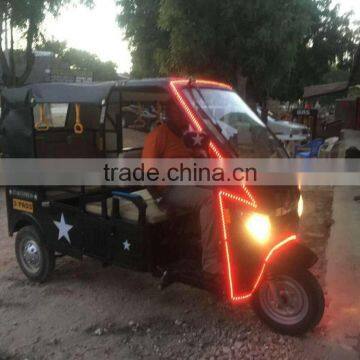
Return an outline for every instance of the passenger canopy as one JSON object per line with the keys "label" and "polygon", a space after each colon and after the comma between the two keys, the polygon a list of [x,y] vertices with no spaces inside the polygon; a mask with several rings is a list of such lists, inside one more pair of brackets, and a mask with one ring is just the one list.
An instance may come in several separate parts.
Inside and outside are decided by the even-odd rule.
{"label": "passenger canopy", "polygon": [[115,86],[116,82],[103,82],[105,83],[89,84],[57,83],[48,83],[34,84],[18,88],[5,88],[2,92],[2,96],[8,105],[19,106],[26,105],[30,103],[73,103],[71,102],[82,103],[101,104],[103,100],[107,98],[111,90]]}

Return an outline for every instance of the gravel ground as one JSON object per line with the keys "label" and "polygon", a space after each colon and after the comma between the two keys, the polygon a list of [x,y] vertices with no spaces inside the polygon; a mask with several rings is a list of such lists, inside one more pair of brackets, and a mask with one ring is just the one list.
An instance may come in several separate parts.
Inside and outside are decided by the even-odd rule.
{"label": "gravel ground", "polygon": [[313,273],[317,276],[321,284],[324,285],[326,266],[326,256],[325,256],[327,241],[330,235],[331,227],[333,223],[332,214],[333,190],[331,187],[309,187],[304,189],[303,196],[305,205],[303,218],[300,227],[301,240],[313,250],[318,255],[319,260],[312,269]]}
{"label": "gravel ground", "polygon": [[[16,263],[13,247],[14,240],[7,236],[3,196],[1,192],[0,233],[0,359],[123,359],[163,358],[222,359],[303,359],[346,358],[346,353],[326,341],[326,329],[321,325],[313,332],[302,338],[285,337],[274,333],[261,323],[248,305],[233,307],[228,304],[220,303],[208,293],[179,284],[174,285],[161,292],[157,289],[158,281],[147,274],[136,273],[113,267],[103,269],[99,263],[91,259],[86,259],[82,262],[66,258],[59,259],[52,281],[39,285],[31,284],[20,271]],[[320,255],[320,261],[314,270],[322,283],[325,264],[324,255],[331,219],[332,190],[328,188],[323,190],[311,189],[305,192],[305,213],[302,227],[303,239]]]}

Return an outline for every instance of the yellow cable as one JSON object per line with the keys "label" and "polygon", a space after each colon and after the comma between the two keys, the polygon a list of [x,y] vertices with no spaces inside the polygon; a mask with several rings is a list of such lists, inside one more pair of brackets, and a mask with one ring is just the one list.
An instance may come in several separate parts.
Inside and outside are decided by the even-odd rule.
{"label": "yellow cable", "polygon": [[40,120],[36,123],[35,124],[35,129],[38,131],[48,131],[50,126],[49,127],[49,122],[46,116],[45,115],[45,109],[44,104],[40,104],[39,106]]}

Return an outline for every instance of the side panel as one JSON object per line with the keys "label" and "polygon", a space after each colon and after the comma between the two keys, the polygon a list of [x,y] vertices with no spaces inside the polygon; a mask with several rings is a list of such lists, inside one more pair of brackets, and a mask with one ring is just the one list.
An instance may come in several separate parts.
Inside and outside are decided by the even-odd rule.
{"label": "side panel", "polygon": [[79,258],[86,255],[111,263],[115,263],[124,267],[139,270],[148,270],[148,252],[145,225],[117,219],[108,219],[81,211],[78,207],[68,205],[61,203],[43,203],[42,194],[34,190],[10,187],[7,190],[7,200],[9,232],[12,234],[24,226],[33,225],[39,230],[48,246],[57,252]]}
{"label": "side panel", "polygon": [[40,209],[37,215],[44,231],[44,239],[50,247],[59,252],[65,254],[80,258],[83,253],[83,247],[86,223],[82,217],[78,208],[68,206],[61,204],[54,204],[50,206]]}
{"label": "side panel", "polygon": [[34,157],[33,119],[32,110],[30,107],[24,107],[20,108],[5,108],[2,113],[0,124],[0,133],[2,136],[2,148],[5,157],[20,158],[28,158]]}
{"label": "side panel", "polygon": [[33,225],[37,227],[47,245],[56,251],[76,257],[81,257],[84,237],[84,229],[86,222],[82,219],[80,210],[77,208],[60,204],[56,204],[51,206],[43,206],[42,194],[34,189],[13,187],[7,187],[7,200],[8,222],[10,236],[24,226]]}
{"label": "side panel", "polygon": [[81,223],[86,224],[83,228],[83,250],[84,254],[89,256],[111,261],[111,252],[110,249],[112,240],[113,242],[114,233],[112,224],[110,220],[105,219],[100,216],[93,215],[93,214],[84,213],[79,216],[82,218]]}
{"label": "side panel", "polygon": [[141,225],[120,220],[116,220],[115,233],[114,231],[113,240],[111,244],[111,250],[114,256],[114,261],[120,265],[129,268],[140,270],[145,270],[148,268],[147,257],[147,249],[146,236],[149,234],[145,231],[145,227]]}

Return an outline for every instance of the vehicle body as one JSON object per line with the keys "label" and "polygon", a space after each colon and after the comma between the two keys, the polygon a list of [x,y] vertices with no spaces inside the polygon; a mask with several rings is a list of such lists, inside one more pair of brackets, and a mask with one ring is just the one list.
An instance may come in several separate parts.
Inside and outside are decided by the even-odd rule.
{"label": "vehicle body", "polygon": [[[55,265],[55,254],[67,255],[81,259],[84,255],[94,257],[106,264],[116,264],[126,268],[160,274],[163,282],[179,281],[224,294],[234,304],[251,300],[260,317],[277,331],[293,335],[306,332],[320,321],[324,307],[323,294],[316,280],[307,270],[317,261],[316,255],[298,240],[297,231],[303,201],[295,187],[261,187],[250,189],[244,186],[213,188],[218,217],[221,251],[223,255],[224,272],[218,284],[205,279],[201,271],[201,250],[192,239],[200,237],[197,214],[181,213],[171,216],[161,209],[145,188],[139,187],[104,188],[68,187],[6,187],[9,235],[17,233],[15,245],[18,262],[24,273],[34,281],[46,281]],[[133,106],[144,108],[156,108],[159,122],[164,120],[164,108],[173,101],[196,132],[205,132],[209,138],[208,156],[218,158],[287,156],[278,142],[257,117],[228,85],[204,80],[191,81],[186,79],[150,79],[92,85],[56,84],[40,84],[18,89],[8,89],[3,92],[3,109],[0,126],[3,137],[3,148],[5,157],[22,157],[79,158],[140,157],[142,143],[146,134],[141,126],[139,131],[125,124],[123,113]],[[56,127],[50,125],[51,106],[56,107]],[[264,239],[258,229],[268,230]],[[60,103],[65,112],[60,116]]]}
{"label": "vehicle body", "polygon": [[[267,125],[272,132],[283,142],[288,141],[292,141],[293,138],[295,141],[300,142],[308,141],[311,137],[311,133],[310,129],[306,125],[288,121],[283,120],[279,120],[270,114],[269,113]],[[257,107],[257,114],[260,115],[261,113],[261,109]]]}
{"label": "vehicle body", "polygon": [[293,122],[281,120],[277,120],[271,116],[269,116],[267,126],[273,131],[275,135],[285,135],[289,137],[289,141],[293,137],[301,137],[304,141],[308,140],[311,136],[310,130],[306,125],[300,124]]}

